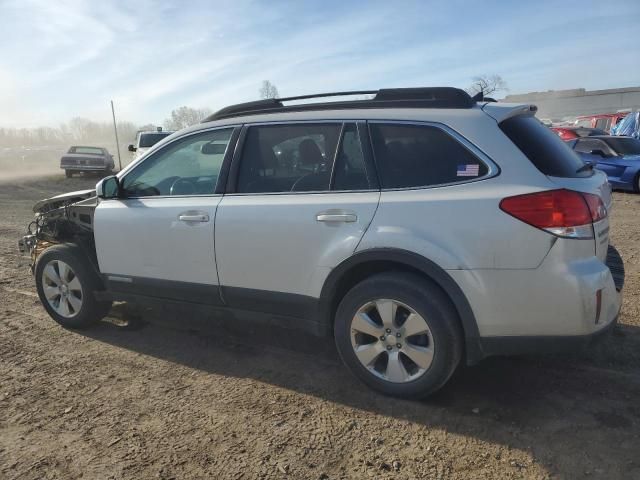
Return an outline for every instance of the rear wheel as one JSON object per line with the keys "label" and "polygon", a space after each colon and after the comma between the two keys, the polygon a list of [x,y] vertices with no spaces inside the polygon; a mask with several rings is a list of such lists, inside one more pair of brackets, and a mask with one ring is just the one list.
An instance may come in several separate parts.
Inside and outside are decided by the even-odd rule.
{"label": "rear wheel", "polygon": [[88,264],[89,261],[79,247],[72,245],[64,244],[50,247],[39,256],[35,270],[36,287],[41,302],[51,317],[58,323],[67,328],[85,328],[104,318],[108,313],[111,307],[111,302],[99,301],[95,299],[93,292],[101,288],[100,280],[97,275]]}
{"label": "rear wheel", "polygon": [[65,170],[66,179],[67,178],[71,178],[73,174],[72,173],[70,170]]}
{"label": "rear wheel", "polygon": [[373,276],[357,285],[345,295],[338,308],[335,321],[335,339],[338,350],[344,362],[356,376],[369,386],[385,394],[409,398],[418,398],[426,396],[441,388],[451,376],[460,362],[462,354],[462,336],[457,315],[450,301],[438,287],[416,275],[400,273],[389,273]]}

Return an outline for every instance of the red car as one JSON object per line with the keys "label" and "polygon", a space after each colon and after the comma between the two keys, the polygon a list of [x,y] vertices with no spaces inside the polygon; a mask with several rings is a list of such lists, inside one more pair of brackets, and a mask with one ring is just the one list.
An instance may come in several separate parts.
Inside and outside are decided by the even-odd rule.
{"label": "red car", "polygon": [[575,126],[580,127],[585,127],[596,128],[605,131],[606,133],[610,133],[611,129],[617,125],[629,112],[616,112],[618,113],[602,114],[580,116],[576,118]]}
{"label": "red car", "polygon": [[576,127],[568,127],[550,127],[553,131],[559,135],[561,139],[565,141],[572,140],[577,138],[598,135],[607,135],[607,132],[596,128]]}

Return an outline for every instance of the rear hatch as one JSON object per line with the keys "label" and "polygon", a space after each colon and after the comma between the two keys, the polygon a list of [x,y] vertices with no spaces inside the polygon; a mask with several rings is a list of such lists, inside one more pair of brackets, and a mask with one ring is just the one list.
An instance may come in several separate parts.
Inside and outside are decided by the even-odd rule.
{"label": "rear hatch", "polygon": [[[602,172],[584,164],[580,157],[554,133],[535,118],[531,113],[522,114],[507,118],[499,123],[500,128],[519,149],[523,152],[536,168],[548,177],[550,181],[560,188],[588,194],[597,195],[601,200],[608,214],[612,205],[611,189],[606,175]],[[603,218],[593,224],[596,256],[604,262],[606,260],[609,241],[609,219],[607,213]]]}

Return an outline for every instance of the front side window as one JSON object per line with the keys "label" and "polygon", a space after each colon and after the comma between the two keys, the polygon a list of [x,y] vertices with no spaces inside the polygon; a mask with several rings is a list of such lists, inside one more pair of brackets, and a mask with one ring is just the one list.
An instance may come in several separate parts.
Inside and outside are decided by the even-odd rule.
{"label": "front side window", "polygon": [[383,188],[410,188],[455,183],[485,176],[488,172],[488,167],[471,152],[445,131],[437,127],[431,126],[371,123],[370,130],[379,177]]}
{"label": "front side window", "polygon": [[341,124],[292,124],[253,126],[249,128],[242,152],[237,187],[239,193],[308,192],[329,190],[332,168],[341,129]]}
{"label": "front side window", "polygon": [[166,146],[145,160],[125,176],[122,182],[122,188],[125,196],[130,197],[164,196],[171,195],[205,195],[214,193],[222,163],[232,134],[233,129],[229,128],[198,133],[176,141]]}

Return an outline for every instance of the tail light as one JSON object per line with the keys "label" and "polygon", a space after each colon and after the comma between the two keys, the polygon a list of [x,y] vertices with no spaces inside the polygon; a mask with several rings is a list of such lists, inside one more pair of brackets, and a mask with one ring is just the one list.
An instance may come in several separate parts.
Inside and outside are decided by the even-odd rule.
{"label": "tail light", "polygon": [[560,237],[580,239],[594,239],[593,224],[607,216],[606,208],[599,196],[592,194],[563,189],[507,197],[500,202],[501,210],[526,223]]}

